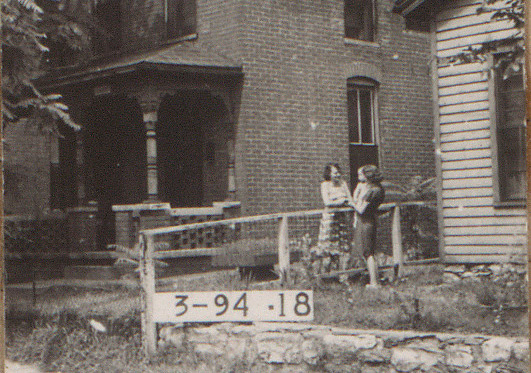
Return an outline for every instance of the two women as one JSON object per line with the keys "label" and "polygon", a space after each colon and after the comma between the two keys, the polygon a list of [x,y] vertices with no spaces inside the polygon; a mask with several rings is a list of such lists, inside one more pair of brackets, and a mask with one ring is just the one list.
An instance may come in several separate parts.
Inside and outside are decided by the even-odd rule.
{"label": "two women", "polygon": [[373,165],[362,166],[358,171],[358,184],[351,198],[346,182],[341,179],[341,170],[337,164],[329,164],[325,167],[324,180],[321,184],[321,193],[325,207],[320,227],[318,253],[326,270],[330,270],[333,265],[338,269],[346,269],[347,264],[354,256],[351,249],[350,226],[350,215],[348,211],[330,211],[331,208],[348,207],[354,208],[354,249],[361,253],[366,261],[369,272],[370,281],[369,286],[374,287],[378,285],[376,263],[374,258],[376,245],[377,212],[379,205],[383,202],[385,195],[381,182],[383,178],[377,167]]}

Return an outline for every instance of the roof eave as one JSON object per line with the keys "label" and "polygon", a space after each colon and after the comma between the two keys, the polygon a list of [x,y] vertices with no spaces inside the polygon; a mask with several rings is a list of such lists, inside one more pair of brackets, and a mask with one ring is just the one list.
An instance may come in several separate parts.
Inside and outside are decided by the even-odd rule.
{"label": "roof eave", "polygon": [[394,5],[393,11],[405,17],[406,16],[412,12],[424,3],[430,1],[428,0],[404,0],[400,1],[400,0],[395,2],[395,7]]}
{"label": "roof eave", "polygon": [[110,77],[122,76],[140,71],[159,71],[181,73],[199,73],[212,75],[243,76],[242,67],[236,66],[208,66],[181,64],[172,64],[156,63],[143,61],[117,67],[105,68],[100,70],[79,72],[58,77],[41,78],[36,82],[41,89],[47,89],[60,87],[92,81]]}

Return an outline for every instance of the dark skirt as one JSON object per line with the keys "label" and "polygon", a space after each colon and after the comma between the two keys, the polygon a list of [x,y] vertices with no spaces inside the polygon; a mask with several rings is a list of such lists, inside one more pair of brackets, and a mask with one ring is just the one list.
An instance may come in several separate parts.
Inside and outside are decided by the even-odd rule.
{"label": "dark skirt", "polygon": [[354,228],[354,248],[357,253],[361,253],[364,258],[375,255],[376,247],[377,224],[375,216],[371,216],[365,217],[358,215],[356,217],[356,225]]}

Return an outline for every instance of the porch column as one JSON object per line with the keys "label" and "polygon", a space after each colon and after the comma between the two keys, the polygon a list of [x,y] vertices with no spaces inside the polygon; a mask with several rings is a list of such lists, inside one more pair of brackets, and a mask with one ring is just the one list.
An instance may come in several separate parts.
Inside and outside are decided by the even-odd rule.
{"label": "porch column", "polygon": [[227,142],[228,154],[228,194],[229,200],[235,200],[236,191],[235,170],[235,148],[234,150],[235,143],[233,139],[229,139]]}
{"label": "porch column", "polygon": [[76,167],[75,171],[76,179],[76,187],[77,201],[79,207],[87,203],[86,196],[85,175],[86,169],[85,171],[84,159],[83,136],[82,130],[75,133],[75,139],[76,143],[75,147],[76,155],[75,153],[76,163]]}
{"label": "porch column", "polygon": [[152,102],[148,103],[141,103],[143,115],[143,120],[146,132],[146,143],[147,165],[147,202],[153,202],[158,200],[158,183],[157,160],[156,124],[158,117],[157,108],[158,110],[158,102],[155,103]]}

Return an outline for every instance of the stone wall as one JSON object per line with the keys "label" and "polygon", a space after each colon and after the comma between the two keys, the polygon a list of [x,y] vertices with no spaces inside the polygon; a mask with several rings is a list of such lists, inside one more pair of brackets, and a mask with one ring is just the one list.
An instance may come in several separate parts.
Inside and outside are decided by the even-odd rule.
{"label": "stone wall", "polygon": [[317,371],[340,372],[408,372],[424,371],[435,372],[527,372],[529,365],[529,343],[526,337],[511,338],[481,335],[460,335],[406,331],[355,330],[324,326],[290,323],[266,323],[244,324],[221,323],[203,327],[163,326],[159,333],[159,349],[172,346],[181,351],[189,351],[211,364],[224,359],[235,364],[239,362],[250,371],[275,371],[294,372]]}

